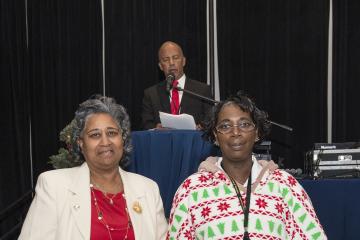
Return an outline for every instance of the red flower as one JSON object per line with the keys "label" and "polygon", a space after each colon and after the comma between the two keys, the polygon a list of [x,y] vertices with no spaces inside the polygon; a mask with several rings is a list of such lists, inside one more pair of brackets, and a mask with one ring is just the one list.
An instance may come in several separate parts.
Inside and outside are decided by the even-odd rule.
{"label": "red flower", "polygon": [[282,176],[282,173],[278,170],[276,170],[272,173],[276,176]]}
{"label": "red flower", "polygon": [[223,211],[227,211],[230,206],[228,203],[224,202],[225,203],[219,203],[218,207],[217,205],[218,210]]}
{"label": "red flower", "polygon": [[256,206],[257,204],[259,208],[264,208],[264,210],[267,206],[267,203],[262,199],[260,198],[256,200]]}
{"label": "red flower", "polygon": [[224,173],[219,173],[218,176],[219,179],[223,181],[227,181],[225,180],[227,179]]}
{"label": "red flower", "polygon": [[277,208],[278,213],[282,214],[284,209],[285,208],[281,205],[283,204],[277,203],[275,206],[276,210]]}
{"label": "red flower", "polygon": [[198,180],[203,183],[204,181],[205,183],[208,179],[206,176],[202,175],[200,176],[199,176]]}
{"label": "red flower", "polygon": [[208,216],[209,216],[209,215],[211,211],[212,210],[208,207],[204,207],[201,212],[202,217],[204,217],[204,218]]}
{"label": "red flower", "polygon": [[292,176],[288,176],[288,181],[291,186],[295,186],[296,184],[296,179]]}
{"label": "red flower", "polygon": [[187,230],[184,234],[185,237],[189,240],[193,239],[192,236],[191,231],[189,230]]}
{"label": "red flower", "polygon": [[191,181],[191,179],[188,179],[184,181],[183,186],[183,187],[187,189],[190,185]]}

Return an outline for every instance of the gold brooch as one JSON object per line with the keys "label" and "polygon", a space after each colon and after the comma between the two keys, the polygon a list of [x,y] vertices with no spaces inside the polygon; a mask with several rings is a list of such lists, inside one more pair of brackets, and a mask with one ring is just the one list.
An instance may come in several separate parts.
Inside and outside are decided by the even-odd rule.
{"label": "gold brooch", "polygon": [[136,213],[141,214],[142,212],[142,208],[139,202],[137,201],[135,201],[132,208],[133,208],[133,209]]}

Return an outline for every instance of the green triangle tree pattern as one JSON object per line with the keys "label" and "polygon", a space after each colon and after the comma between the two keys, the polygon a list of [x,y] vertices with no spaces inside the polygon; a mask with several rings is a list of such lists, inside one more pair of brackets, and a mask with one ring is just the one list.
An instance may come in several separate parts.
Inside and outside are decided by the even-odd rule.
{"label": "green triangle tree pattern", "polygon": [[274,228],[275,224],[273,221],[268,221],[269,228],[271,233],[273,233]]}
{"label": "green triangle tree pattern", "polygon": [[311,229],[315,228],[315,225],[312,221],[307,227],[306,231],[310,231]]}
{"label": "green triangle tree pattern", "polygon": [[225,194],[227,195],[231,193],[232,193],[232,192],[226,184],[225,183],[224,188]]}
{"label": "green triangle tree pattern", "polygon": [[209,238],[213,238],[215,235],[213,229],[210,227],[208,227],[208,236]]}
{"label": "green triangle tree pattern", "polygon": [[240,231],[239,230],[239,228],[235,220],[233,220],[232,223],[231,231],[234,232]]}
{"label": "green triangle tree pattern", "polygon": [[171,229],[171,231],[174,232],[178,231],[177,230],[172,224]]}
{"label": "green triangle tree pattern", "polygon": [[217,226],[221,234],[224,234],[225,224],[226,223],[222,222],[218,224],[217,225]]}
{"label": "green triangle tree pattern", "polygon": [[204,231],[200,231],[200,235],[201,235],[203,239],[205,235],[205,232]]}
{"label": "green triangle tree pattern", "polygon": [[313,240],[317,240],[321,235],[321,233],[319,232],[315,232],[317,233],[312,234],[312,238]]}
{"label": "green triangle tree pattern", "polygon": [[270,192],[273,192],[274,188],[274,183],[270,182],[269,181],[268,185]]}
{"label": "green triangle tree pattern", "polygon": [[282,197],[285,198],[289,191],[287,188],[284,188],[282,191]]}
{"label": "green triangle tree pattern", "polygon": [[175,215],[175,218],[178,223],[180,223],[182,218],[181,216],[177,215]]}
{"label": "green triangle tree pattern", "polygon": [[194,201],[197,202],[198,200],[198,192],[196,191],[197,192],[193,192],[192,195]]}
{"label": "green triangle tree pattern", "polygon": [[303,223],[307,216],[307,215],[305,212],[303,215],[298,218],[301,223]]}
{"label": "green triangle tree pattern", "polygon": [[298,209],[302,208],[301,207],[299,203],[295,203],[293,210],[294,214]]}
{"label": "green triangle tree pattern", "polygon": [[263,230],[261,222],[259,219],[256,219],[256,227],[255,228],[260,231],[261,230]]}
{"label": "green triangle tree pattern", "polygon": [[202,197],[203,198],[205,199],[209,197],[209,195],[207,189],[204,189]]}
{"label": "green triangle tree pattern", "polygon": [[277,232],[281,237],[282,233],[282,225],[279,225],[277,229]]}
{"label": "green triangle tree pattern", "polygon": [[291,198],[288,202],[288,204],[291,208],[293,206],[294,202],[293,203],[293,198]]}
{"label": "green triangle tree pattern", "polygon": [[188,210],[186,206],[184,205],[186,204],[181,204],[180,206],[180,210],[186,213],[188,212]]}
{"label": "green triangle tree pattern", "polygon": [[219,188],[217,187],[213,189],[213,192],[216,197],[218,197],[219,192]]}

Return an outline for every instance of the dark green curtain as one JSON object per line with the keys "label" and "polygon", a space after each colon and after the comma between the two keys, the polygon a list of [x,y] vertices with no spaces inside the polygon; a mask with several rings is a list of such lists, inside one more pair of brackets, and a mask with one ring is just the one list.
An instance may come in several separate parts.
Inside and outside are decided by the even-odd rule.
{"label": "dark green curtain", "polygon": [[35,180],[39,173],[51,167],[48,163],[50,155],[56,154],[60,145],[58,138],[59,133],[72,119],[78,104],[93,94],[102,92],[102,73],[101,10],[100,1],[73,0],[30,0],[28,4],[29,39],[31,95],[31,115]]}
{"label": "dark green curtain", "polygon": [[334,16],[333,20],[334,24],[333,41],[333,124],[333,141],[337,142],[360,141],[360,114],[358,106],[359,101],[357,98],[360,92],[360,69],[359,65],[360,49],[360,17],[359,13],[360,9],[360,2],[355,0],[333,0],[333,7]]}
{"label": "dark green curtain", "polygon": [[26,37],[26,18],[24,1],[16,0],[2,0],[0,3],[0,67],[1,89],[0,100],[1,104],[0,133],[1,156],[0,167],[0,239],[15,239],[16,229],[12,230],[17,224],[21,224],[21,219],[23,211],[20,200],[24,198],[27,192],[31,189],[30,169],[29,132],[29,104],[27,62]]}
{"label": "dark green curtain", "polygon": [[265,1],[251,0],[230,0],[226,1],[217,1],[218,19],[219,74],[221,99],[241,89],[253,96],[260,107],[269,113],[271,120],[294,127],[293,133],[273,126],[271,137],[273,157],[277,160],[283,161],[286,168],[295,168],[303,166],[303,154],[312,147],[312,143],[326,141],[326,98],[328,19],[329,5],[328,0],[309,1],[303,0],[269,0]]}
{"label": "dark green curtain", "polygon": [[185,69],[186,75],[206,83],[206,0],[175,0],[171,1],[165,0],[124,0],[120,1],[112,0],[106,0],[105,5],[106,55],[106,94],[115,98],[127,108],[133,124],[132,129],[134,130],[139,129],[141,120],[140,115],[142,98],[144,89],[164,79],[158,67],[158,60],[157,53],[161,43],[167,40],[171,40],[180,44],[183,48],[184,53],[187,59],[187,63]]}

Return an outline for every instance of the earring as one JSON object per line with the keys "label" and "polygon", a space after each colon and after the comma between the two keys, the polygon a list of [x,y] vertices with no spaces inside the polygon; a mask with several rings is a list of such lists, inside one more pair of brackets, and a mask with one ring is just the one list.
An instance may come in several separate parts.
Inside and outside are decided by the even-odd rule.
{"label": "earring", "polygon": [[217,140],[215,140],[214,145],[219,146],[219,144]]}

